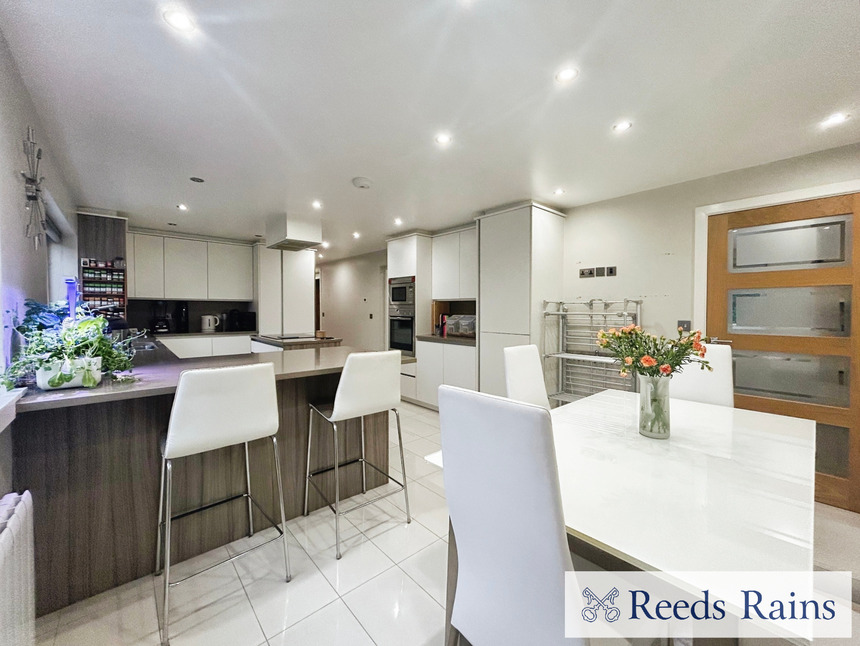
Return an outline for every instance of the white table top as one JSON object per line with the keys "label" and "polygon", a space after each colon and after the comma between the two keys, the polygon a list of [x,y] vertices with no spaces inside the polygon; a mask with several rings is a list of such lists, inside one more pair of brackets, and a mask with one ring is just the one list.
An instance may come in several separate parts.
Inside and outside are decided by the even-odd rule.
{"label": "white table top", "polygon": [[609,390],[552,410],[565,523],[570,533],[643,569],[667,571],[699,570],[722,571],[812,570],[813,542],[815,426],[813,421],[675,399],[671,399],[671,437],[667,440],[649,439],[638,434],[638,394]]}

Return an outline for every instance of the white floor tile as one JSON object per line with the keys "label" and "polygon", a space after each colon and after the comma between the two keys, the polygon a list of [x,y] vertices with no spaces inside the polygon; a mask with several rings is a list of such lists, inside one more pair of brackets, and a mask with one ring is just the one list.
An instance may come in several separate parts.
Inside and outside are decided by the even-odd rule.
{"label": "white floor tile", "polygon": [[338,599],[285,631],[269,639],[270,646],[374,646],[373,642],[352,613],[342,601]]}
{"label": "white floor tile", "polygon": [[409,646],[442,645],[444,637],[444,610],[401,569],[395,567],[368,582],[344,597],[344,601],[378,646]]}
{"label": "white floor tile", "polygon": [[257,645],[266,643],[265,637],[246,594],[240,590],[206,603],[200,604],[194,612],[177,619],[170,618],[170,646],[222,646]]}
{"label": "white floor tile", "polygon": [[443,497],[445,496],[444,485],[444,471],[442,470],[419,479],[418,482],[435,493]]}
{"label": "white floor tile", "polygon": [[[404,459],[407,477],[413,480],[426,476],[439,471],[439,467],[429,463],[423,458],[423,454],[419,455],[407,449],[404,452]],[[400,468],[401,464],[399,450],[396,448],[389,448],[389,465],[391,469],[400,472]]]}
{"label": "white floor tile", "polygon": [[363,584],[379,574],[394,566],[394,562],[364,535],[357,532],[357,534],[341,542],[342,559],[337,559],[334,547],[311,555],[314,562],[340,596]]}
{"label": "white floor tile", "polygon": [[[311,513],[306,517],[301,516],[288,522],[287,527],[302,548],[312,556],[318,553],[329,551],[334,554],[336,541],[335,526],[335,517],[333,513],[327,506]],[[358,534],[358,530],[345,516],[341,516],[340,521],[341,539],[352,537]],[[344,510],[353,503],[348,499],[342,502]]]}
{"label": "white floor tile", "polygon": [[444,607],[446,602],[448,545],[444,540],[439,539],[431,545],[400,563],[401,568],[438,603]]}
{"label": "white floor tile", "polygon": [[410,451],[422,457],[428,454],[441,450],[441,443],[432,439],[423,437],[412,441],[405,443],[405,448]]}
{"label": "white floor tile", "polygon": [[64,610],[60,610],[50,614],[42,616],[36,619],[35,628],[35,633],[37,645],[42,646],[52,645],[57,632],[60,616]]}
{"label": "white floor tile", "polygon": [[437,421],[434,422],[433,418],[428,416],[411,419],[406,427],[410,433],[422,437],[437,437],[440,433],[440,429]]}
{"label": "white floor tile", "polygon": [[393,561],[397,563],[421,550],[437,540],[437,536],[415,520],[407,524],[404,511],[388,502],[383,500],[356,511],[351,517],[354,524],[378,547]]}
{"label": "white floor tile", "polygon": [[[447,536],[448,530],[448,509],[445,499],[422,485],[419,480],[412,480],[409,484],[409,494],[410,510],[413,517],[439,537]],[[400,508],[405,509],[403,498],[392,496],[389,501]]]}
{"label": "white floor tile", "polygon": [[255,613],[267,638],[275,635],[319,610],[337,598],[337,594],[307,554],[295,542],[291,546],[291,561],[292,579],[288,584],[285,580],[281,542],[277,541],[234,561]]}

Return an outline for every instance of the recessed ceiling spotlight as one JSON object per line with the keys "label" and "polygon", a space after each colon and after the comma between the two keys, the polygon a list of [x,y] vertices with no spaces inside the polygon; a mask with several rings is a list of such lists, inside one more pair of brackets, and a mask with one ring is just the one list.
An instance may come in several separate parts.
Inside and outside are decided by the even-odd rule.
{"label": "recessed ceiling spotlight", "polygon": [[169,222],[168,224],[169,226],[173,226],[173,227],[177,226],[177,223]]}
{"label": "recessed ceiling spotlight", "polygon": [[443,132],[436,135],[435,142],[441,146],[446,146],[452,143],[453,139],[451,135]]}
{"label": "recessed ceiling spotlight", "polygon": [[330,245],[330,243],[326,241],[322,241],[321,245],[323,249],[328,249]]}
{"label": "recessed ceiling spotlight", "polygon": [[558,188],[553,191],[554,196],[555,195],[561,195],[565,193],[565,190],[562,188]]}
{"label": "recessed ceiling spotlight", "polygon": [[177,205],[177,208],[182,211],[186,211],[188,210],[188,206],[186,204],[182,203],[181,203]]}
{"label": "recessed ceiling spotlight", "polygon": [[323,207],[322,202],[318,200],[314,200],[312,203],[312,207],[317,210],[319,210]]}
{"label": "recessed ceiling spotlight", "polygon": [[402,219],[400,218],[395,218],[394,223],[397,226],[401,226],[403,223]]}
{"label": "recessed ceiling spotlight", "polygon": [[563,69],[556,73],[555,78],[556,82],[560,84],[565,84],[570,82],[577,78],[579,74],[579,70],[575,68],[569,67]]}
{"label": "recessed ceiling spotlight", "polygon": [[163,13],[163,18],[170,26],[178,31],[185,32],[192,32],[195,28],[194,23],[189,15],[183,11],[179,10],[170,10]]}
{"label": "recessed ceiling spotlight", "polygon": [[355,233],[354,231],[352,235],[354,239],[356,239],[360,238],[360,233],[356,231]]}
{"label": "recessed ceiling spotlight", "polygon": [[844,113],[834,113],[821,122],[821,126],[824,128],[827,128],[845,123],[851,116]]}
{"label": "recessed ceiling spotlight", "polygon": [[625,120],[617,123],[612,126],[613,130],[617,132],[624,132],[632,128],[632,122]]}
{"label": "recessed ceiling spotlight", "polygon": [[318,257],[319,259],[323,259],[324,258],[323,254],[319,253],[318,252]]}
{"label": "recessed ceiling spotlight", "polygon": [[203,183],[205,180],[199,177],[195,177],[197,176],[193,177],[188,178],[193,182],[199,183]]}

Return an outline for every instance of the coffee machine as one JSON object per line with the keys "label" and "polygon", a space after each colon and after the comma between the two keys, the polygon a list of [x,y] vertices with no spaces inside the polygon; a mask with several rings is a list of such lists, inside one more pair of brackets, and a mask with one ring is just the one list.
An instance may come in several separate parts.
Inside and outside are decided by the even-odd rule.
{"label": "coffee machine", "polygon": [[169,333],[174,331],[173,326],[173,319],[172,315],[168,310],[168,304],[164,301],[155,301],[152,307],[152,311],[151,328],[154,333]]}

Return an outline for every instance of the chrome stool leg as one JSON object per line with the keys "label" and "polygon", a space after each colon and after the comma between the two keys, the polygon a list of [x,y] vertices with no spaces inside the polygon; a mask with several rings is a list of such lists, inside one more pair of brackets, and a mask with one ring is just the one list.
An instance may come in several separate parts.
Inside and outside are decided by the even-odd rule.
{"label": "chrome stool leg", "polygon": [[334,443],[334,466],[335,488],[335,500],[334,504],[336,537],[336,558],[341,559],[339,524],[340,512],[339,501],[340,503],[339,478],[339,455],[338,438],[337,423],[332,423]]}
{"label": "chrome stool leg", "polygon": [[396,417],[396,421],[398,437],[398,441],[403,481],[403,488],[407,519],[407,523],[411,523],[411,516],[409,506],[407,483],[407,478],[405,466],[404,452],[401,429],[401,425],[399,412],[396,408],[392,408]]}
{"label": "chrome stool leg", "polygon": [[162,646],[169,646],[169,591],[171,548],[171,522],[172,506],[171,502],[172,490],[172,460],[166,460],[166,479],[165,506],[164,573],[163,619],[162,622]]}
{"label": "chrome stool leg", "polygon": [[361,450],[362,472],[362,493],[366,493],[367,489],[366,477],[367,473],[366,471],[365,450],[365,419],[363,415],[360,419],[361,425]]}
{"label": "chrome stool leg", "polygon": [[165,478],[165,465],[166,461],[163,457],[162,460],[160,482],[160,493],[157,532],[157,547],[155,571],[157,577],[162,571],[162,559],[161,555],[162,551],[163,516],[164,502]]}
{"label": "chrome stool leg", "polygon": [[249,537],[253,536],[254,532],[251,495],[251,486],[249,462],[249,454],[248,443],[245,441],[244,446],[245,468],[247,501],[249,529]]}
{"label": "chrome stool leg", "polygon": [[274,459],[275,475],[277,482],[279,501],[282,536],[281,536],[284,554],[285,570],[285,579],[288,583],[291,579],[291,572],[287,541],[287,531],[285,523],[285,508],[279,451],[276,436],[272,435],[272,446]]}
{"label": "chrome stool leg", "polygon": [[312,434],[314,415],[314,410],[310,408],[309,419],[307,456],[305,486],[303,515],[308,516],[308,499],[310,483],[309,481],[310,477],[310,462],[311,456]]}

